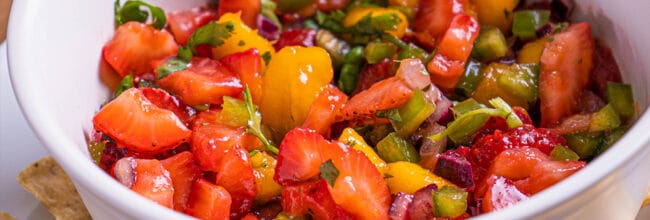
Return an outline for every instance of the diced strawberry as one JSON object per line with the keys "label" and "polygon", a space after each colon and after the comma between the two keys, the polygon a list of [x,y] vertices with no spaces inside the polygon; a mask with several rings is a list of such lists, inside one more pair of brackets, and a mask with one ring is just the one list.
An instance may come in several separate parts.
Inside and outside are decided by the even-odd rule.
{"label": "diced strawberry", "polygon": [[[246,127],[239,127],[235,128],[219,123],[212,122],[196,123],[196,121],[193,130],[191,142],[191,150],[202,170],[207,171],[213,171],[217,172],[220,170],[221,160],[226,150],[230,149],[236,146],[247,148],[258,146],[257,139],[250,135],[246,134]],[[205,120],[201,118],[210,113],[205,113],[201,112],[196,120]]]}
{"label": "diced strawberry", "polygon": [[578,171],[586,165],[586,162],[582,161],[544,161],[538,163],[532,170],[529,178],[514,182],[518,189],[527,194],[535,194],[551,186]]}
{"label": "diced strawberry", "polygon": [[162,152],[172,148],[188,140],[191,135],[191,131],[187,128],[174,112],[158,107],[146,98],[141,89],[132,88],[125,91],[119,96],[107,104],[94,116],[93,121],[95,128],[115,140],[120,145],[126,146],[129,149],[138,152],[151,153]]}
{"label": "diced strawberry", "polygon": [[414,25],[417,38],[421,45],[430,50],[434,49],[436,43],[448,28],[452,20],[455,15],[463,12],[463,4],[457,0],[420,0],[418,6],[418,10],[414,20]]}
{"label": "diced strawberry", "polygon": [[247,215],[240,219],[243,220],[260,220],[260,218],[256,215],[252,213],[248,213]]}
{"label": "diced strawberry", "polygon": [[163,166],[161,162],[155,159],[136,159],[132,157],[126,157],[117,161],[113,169],[113,174],[118,180],[120,182],[135,192],[163,206],[170,208],[174,208],[174,188],[170,174]]}
{"label": "diced strawberry", "polygon": [[146,73],[150,73],[153,71],[150,64],[153,61],[163,59],[175,55],[178,50],[178,46],[170,33],[165,30],[157,30],[150,26],[139,22],[128,22],[119,26],[111,39],[103,46],[103,57],[115,70],[122,77],[132,73],[139,75]]}
{"label": "diced strawberry", "polygon": [[332,124],[335,122],[337,114],[343,105],[347,100],[347,95],[334,86],[330,85],[322,90],[311,105],[306,118],[302,126],[308,128],[315,130],[322,135],[326,137],[330,137],[331,129]]}
{"label": "diced strawberry", "polygon": [[189,126],[193,116],[197,112],[190,107],[186,105],[180,101],[175,97],[170,95],[163,90],[150,88],[140,88],[145,97],[151,102],[158,107],[172,111],[185,125],[185,126]]}
{"label": "diced strawberry", "polygon": [[351,95],[355,95],[361,92],[370,88],[374,84],[378,82],[388,78],[394,75],[393,68],[393,61],[389,59],[385,59],[380,62],[375,64],[369,64],[365,65],[360,74],[359,79],[355,88]]}
{"label": "diced strawberry", "polygon": [[250,28],[255,29],[256,27],[256,20],[261,8],[261,0],[220,0],[218,7],[218,13],[219,17],[226,13],[240,13],[241,18],[244,23]]}
{"label": "diced strawberry", "polygon": [[192,153],[185,151],[161,161],[162,164],[167,171],[168,169],[174,189],[174,209],[181,212],[185,210],[187,206],[187,202],[189,198],[193,183],[201,174],[199,169],[194,160]]}
{"label": "diced strawberry", "polygon": [[544,154],[549,155],[552,149],[557,145],[562,145],[566,146],[566,142],[564,138],[546,129],[540,128],[536,128],[531,125],[526,124],[506,132],[499,130],[495,131],[492,135],[488,135],[475,142],[472,148],[470,157],[473,158],[477,166],[484,169],[488,169],[491,165],[493,160],[498,154],[507,149],[520,148],[537,148]]}
{"label": "diced strawberry", "polygon": [[208,8],[199,7],[186,10],[173,11],[167,14],[167,22],[169,26],[170,31],[174,36],[177,42],[181,45],[185,45],[189,39],[192,34],[199,28],[218,18],[217,12]]}
{"label": "diced strawberry", "polygon": [[332,145],[319,134],[313,130],[299,127],[288,132],[280,145],[274,180],[284,186],[308,180],[318,176],[320,172],[320,165],[327,160],[323,157],[324,152],[333,149]]}
{"label": "diced strawberry", "polygon": [[385,110],[398,107],[404,104],[412,96],[413,92],[403,80],[395,77],[390,77],[373,85],[369,89],[365,90],[350,98],[347,104],[341,109],[342,119],[347,120],[354,119],[355,117],[370,116],[374,116],[375,113],[380,110]]}
{"label": "diced strawberry", "polygon": [[253,200],[257,192],[253,170],[248,157],[248,152],[237,146],[226,150],[221,161],[220,167],[216,179],[216,184],[224,187],[230,194],[232,198],[232,203],[230,211],[230,217],[234,219],[239,219],[246,215],[250,210],[253,204]]}
{"label": "diced strawberry", "polygon": [[485,193],[481,204],[482,210],[485,213],[493,211],[500,210],[513,205],[521,201],[526,200],[530,197],[517,189],[510,180],[508,180],[502,177],[495,176],[491,176],[487,179],[488,183],[488,189]]}
{"label": "diced strawberry", "polygon": [[227,190],[222,187],[213,184],[204,179],[197,179],[192,186],[192,190],[188,202],[188,208],[184,211],[188,214],[198,218],[206,220],[211,219],[229,219],[229,216],[231,204],[231,197]]}
{"label": "diced strawberry", "polygon": [[282,195],[282,204],[283,210],[293,215],[297,215],[298,216],[307,214],[310,210],[315,220],[316,219],[350,219],[353,217],[340,206],[336,204],[332,198],[328,189],[327,182],[323,179],[319,179],[319,180],[287,186],[283,188]]}
{"label": "diced strawberry", "polygon": [[315,45],[316,34],[316,30],[310,29],[294,29],[292,30],[283,31],[280,35],[279,40],[274,44],[274,48],[278,51],[284,47],[289,46],[297,46],[310,47]]}
{"label": "diced strawberry", "polygon": [[454,16],[449,27],[438,43],[438,51],[427,65],[427,69],[430,73],[431,81],[439,87],[447,90],[455,88],[464,70],[465,64],[472,50],[475,40],[479,33],[480,27],[478,21],[463,12]]}
{"label": "diced strawberry", "polygon": [[475,142],[484,137],[493,134],[496,130],[504,131],[504,132],[509,130],[510,129],[506,121],[503,117],[494,116],[489,118],[487,122],[476,132],[474,133],[472,137],[474,141]]}
{"label": "diced strawberry", "polygon": [[553,35],[547,43],[541,57],[541,68],[539,93],[541,118],[540,126],[549,127],[558,124],[562,118],[575,114],[579,108],[578,103],[583,90],[587,89],[593,65],[594,41],[593,43],[591,27],[588,23],[577,23],[572,25],[563,32]]}
{"label": "diced strawberry", "polygon": [[526,178],[530,176],[533,169],[539,162],[551,160],[548,156],[536,148],[518,148],[516,149],[506,149],[496,156],[488,173],[494,175],[504,177],[511,180],[518,180]]}
{"label": "diced strawberry", "polygon": [[335,167],[339,170],[339,174],[330,190],[332,197],[336,203],[343,207],[347,211],[359,219],[387,219],[388,213],[392,200],[388,186],[382,175],[364,153],[355,150],[340,142],[336,144],[345,153],[341,156],[332,156],[331,159]]}
{"label": "diced strawberry", "polygon": [[514,113],[519,117],[522,122],[522,123],[532,125],[533,123],[532,119],[526,110],[526,109],[523,108],[519,106],[513,106],[512,108]]}
{"label": "diced strawberry", "polygon": [[172,73],[158,81],[159,85],[166,90],[177,95],[188,105],[213,104],[219,104],[223,103],[223,96],[227,96],[236,97],[244,90],[238,77],[222,64],[218,61],[207,58],[194,58],[188,69]]}
{"label": "diced strawberry", "polygon": [[258,51],[255,47],[246,51],[242,52],[235,53],[224,57],[220,59],[220,62],[231,70],[239,76],[242,85],[248,86],[254,103],[259,105],[262,91],[262,74],[261,69],[262,65],[262,61]]}

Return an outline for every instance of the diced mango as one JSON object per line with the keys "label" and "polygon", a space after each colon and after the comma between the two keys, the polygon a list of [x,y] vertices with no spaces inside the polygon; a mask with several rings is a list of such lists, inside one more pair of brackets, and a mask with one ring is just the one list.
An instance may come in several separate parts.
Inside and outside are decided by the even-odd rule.
{"label": "diced mango", "polygon": [[387,165],[385,161],[380,158],[373,148],[369,146],[361,136],[352,128],[347,128],[343,130],[343,131],[338,140],[348,145],[354,149],[363,152],[377,168],[381,174],[383,173]]}
{"label": "diced mango", "polygon": [[540,62],[540,58],[544,49],[547,38],[541,38],[536,40],[525,44],[519,52],[517,56],[517,63],[538,63]]}
{"label": "diced mango", "polygon": [[282,190],[281,186],[275,182],[273,178],[275,173],[275,169],[277,162],[277,160],[265,152],[259,151],[250,158],[251,165],[253,168],[255,177],[255,181],[257,189],[257,193],[255,197],[255,201],[263,204],[269,201],[274,197],[280,195]]}
{"label": "diced mango", "polygon": [[436,184],[438,188],[449,185],[450,186],[455,186],[454,184],[445,179],[434,174],[430,171],[417,164],[401,161],[399,162],[389,163],[384,174],[387,183],[392,194],[396,194],[400,192],[411,194],[424,187],[431,184]]}
{"label": "diced mango", "polygon": [[403,37],[406,32],[407,27],[409,26],[407,17],[403,13],[396,9],[389,8],[373,7],[355,7],[349,11],[347,15],[343,21],[343,26],[348,27],[352,26],[356,24],[363,18],[369,14],[373,17],[394,13],[399,17],[400,21],[395,27],[395,30],[386,31],[386,33],[390,34],[398,38]]}
{"label": "diced mango", "polygon": [[513,11],[517,6],[520,0],[473,0],[473,2],[476,7],[480,24],[483,25],[488,25],[498,27],[502,32],[506,33],[510,32],[510,28],[512,23],[513,17]]}
{"label": "diced mango", "polygon": [[[275,52],[273,45],[267,40],[258,34],[257,31],[250,28],[241,20],[239,13],[226,13],[217,21],[220,23],[231,22],[235,24],[231,36],[225,40],[223,44],[212,49],[213,55],[215,59],[219,59],[225,56],[238,52],[242,52],[252,48],[257,48],[261,56],[272,56]],[[263,70],[266,65],[263,61]],[[268,53],[270,55],[264,55]]]}

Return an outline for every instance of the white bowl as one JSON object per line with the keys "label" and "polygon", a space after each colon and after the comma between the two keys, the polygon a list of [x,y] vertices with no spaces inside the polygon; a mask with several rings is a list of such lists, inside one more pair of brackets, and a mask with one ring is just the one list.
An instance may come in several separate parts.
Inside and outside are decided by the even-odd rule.
{"label": "white bowl", "polygon": [[[99,77],[102,45],[110,38],[114,29],[113,0],[92,1],[74,0],[46,1],[37,0],[14,1],[10,19],[8,41],[8,56],[12,82],[20,105],[33,130],[55,158],[72,178],[91,213],[95,219],[182,219],[186,216],[158,205],[134,193],[114,180],[92,162],[87,151],[85,136],[92,128],[91,120],[93,115],[108,97],[110,93]],[[650,92],[647,87],[650,77],[650,64],[646,58],[650,56],[650,29],[647,22],[650,18],[650,0],[631,0],[624,3],[614,3],[609,0],[581,0],[574,15],[576,20],[590,21],[594,26],[595,35],[603,39],[613,50],[622,69],[624,81],[632,84],[636,100],[642,113],[633,127],[617,144],[582,170],[559,184],[511,208],[479,217],[499,219],[549,218],[594,219],[633,219],[639,209],[650,179],[650,114],[646,110],[650,101]],[[206,0],[186,0],[182,1],[150,1],[168,10],[186,8],[203,4]]]}

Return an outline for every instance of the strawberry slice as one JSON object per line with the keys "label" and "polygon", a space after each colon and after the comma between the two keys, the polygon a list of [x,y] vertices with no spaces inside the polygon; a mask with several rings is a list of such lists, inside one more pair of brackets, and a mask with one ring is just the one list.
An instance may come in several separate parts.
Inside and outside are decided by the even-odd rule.
{"label": "strawberry slice", "polygon": [[230,70],[238,75],[241,80],[241,84],[249,87],[254,104],[259,104],[260,102],[262,90],[262,63],[261,56],[256,48],[253,48],[246,51],[231,54],[220,59],[220,62],[230,69]]}
{"label": "strawberry slice", "polygon": [[229,212],[231,205],[231,197],[227,190],[220,186],[215,185],[204,179],[197,179],[192,186],[192,190],[188,201],[188,205],[185,213],[201,219],[229,219]]}
{"label": "strawberry slice", "polygon": [[332,145],[320,135],[313,130],[299,127],[289,131],[285,136],[279,148],[278,158],[274,180],[284,186],[301,182],[316,177],[320,174],[320,167],[322,163],[326,161],[325,152],[333,149]]}
{"label": "strawberry slice", "polygon": [[347,100],[347,95],[334,86],[330,85],[322,90],[311,105],[306,118],[301,126],[315,130],[322,135],[326,137],[330,136],[332,124],[336,121],[336,113],[339,112],[343,105]]}
{"label": "strawberry slice", "polygon": [[521,201],[526,200],[530,197],[517,189],[510,180],[508,180],[502,177],[494,176],[490,176],[487,180],[489,187],[485,194],[481,204],[482,211],[486,213],[493,211],[500,210],[513,205]]}
{"label": "strawberry slice", "polygon": [[357,151],[342,143],[337,142],[335,143],[343,153],[343,155],[334,155],[330,157],[335,167],[339,170],[339,174],[330,190],[332,197],[336,203],[340,205],[347,211],[359,219],[387,219],[388,213],[392,200],[388,186],[382,175],[364,153]]}
{"label": "strawberry slice", "polygon": [[146,98],[141,89],[131,88],[124,92],[119,96],[107,104],[93,117],[94,128],[109,136],[121,145],[133,151],[147,153],[156,153],[171,149],[189,139],[191,132],[183,123],[174,112],[158,107]]}
{"label": "strawberry slice", "polygon": [[193,154],[187,151],[185,151],[161,161],[164,168],[169,171],[174,189],[174,209],[181,212],[185,210],[187,206],[187,202],[189,198],[193,183],[195,179],[200,178],[201,173],[193,158]]}
{"label": "strawberry slice", "polygon": [[447,30],[452,19],[455,15],[463,12],[463,4],[457,0],[421,0],[419,3],[417,13],[414,20],[415,35],[420,44],[430,50],[435,49],[436,41]]}
{"label": "strawberry slice", "polygon": [[310,47],[315,45],[316,34],[316,30],[310,29],[294,29],[292,30],[288,30],[281,33],[278,41],[274,44],[274,48],[278,51],[287,46],[297,46]]}
{"label": "strawberry slice", "polygon": [[411,97],[413,92],[404,81],[396,77],[390,77],[374,84],[368,89],[363,91],[352,97],[350,99],[346,105],[341,109],[342,119],[347,120],[353,119],[357,117],[370,116],[374,116],[375,113],[380,110],[385,110],[398,107],[402,105]]}
{"label": "strawberry slice", "polygon": [[526,178],[530,176],[533,169],[539,162],[551,160],[548,156],[536,148],[520,148],[518,149],[509,149],[505,150],[496,156],[488,173],[498,176],[502,176],[511,180],[518,180]]}
{"label": "strawberry slice", "polygon": [[177,98],[168,94],[168,93],[163,90],[151,88],[140,88],[145,97],[156,106],[165,109],[172,111],[182,121],[183,121],[186,126],[189,126],[194,114],[196,113],[196,111],[183,103]]}
{"label": "strawberry slice", "polygon": [[174,189],[170,175],[170,174],[163,166],[161,162],[155,159],[136,159],[133,157],[126,157],[117,161],[113,169],[113,174],[119,182],[128,187],[133,191],[163,206],[170,208],[174,208]]}
{"label": "strawberry slice", "polygon": [[531,194],[535,194],[551,186],[578,171],[586,165],[586,162],[582,161],[544,161],[538,163],[532,170],[529,178],[514,182],[518,189],[525,193]]}
{"label": "strawberry slice", "polygon": [[366,64],[362,70],[360,74],[359,79],[356,85],[354,90],[351,95],[355,95],[363,91],[369,89],[373,85],[378,82],[385,79],[389,78],[394,75],[393,69],[394,65],[393,61],[389,59],[385,59],[380,62],[375,64]]}
{"label": "strawberry slice", "polygon": [[162,79],[158,80],[158,84],[164,89],[172,93],[178,95],[187,105],[214,104],[223,104],[223,96],[227,96],[236,97],[244,90],[238,77],[222,64],[218,61],[207,58],[193,58],[189,67],[185,70],[172,73]]}
{"label": "strawberry slice", "polygon": [[237,146],[226,150],[221,161],[220,167],[216,179],[216,184],[224,187],[230,194],[232,198],[232,203],[230,211],[230,217],[234,219],[239,219],[246,215],[250,210],[253,204],[253,200],[257,192],[257,189],[255,183],[255,178],[251,164],[248,157],[248,152]]}
{"label": "strawberry slice", "polygon": [[581,99],[582,92],[587,89],[593,64],[594,43],[591,28],[588,23],[573,24],[564,31],[560,33],[553,35],[547,43],[541,57],[541,70],[539,91],[541,119],[541,126],[548,127],[558,124],[562,118],[575,114],[580,109],[578,104]]}
{"label": "strawberry slice", "polygon": [[175,55],[178,50],[178,46],[174,40],[173,36],[165,30],[157,30],[150,26],[139,22],[128,22],[118,27],[111,40],[106,43],[103,48],[103,57],[116,71],[119,75],[123,77],[133,72],[136,75],[153,72],[150,62],[162,59]]}
{"label": "strawberry slice", "polygon": [[167,19],[170,31],[174,36],[177,42],[181,45],[185,45],[189,39],[192,34],[199,28],[218,18],[217,12],[208,8],[198,7],[187,10],[182,10],[171,12],[167,14]]}
{"label": "strawberry slice", "polygon": [[341,207],[335,203],[330,194],[327,183],[323,178],[318,180],[294,185],[286,186],[282,192],[282,204],[283,210],[295,216],[299,216],[307,214],[310,210],[315,220],[316,219],[352,219],[352,216]]}
{"label": "strawberry slice", "polygon": [[256,28],[257,17],[260,11],[261,7],[261,0],[220,0],[218,7],[218,13],[219,17],[226,13],[240,13],[241,19],[247,26],[253,29]]}

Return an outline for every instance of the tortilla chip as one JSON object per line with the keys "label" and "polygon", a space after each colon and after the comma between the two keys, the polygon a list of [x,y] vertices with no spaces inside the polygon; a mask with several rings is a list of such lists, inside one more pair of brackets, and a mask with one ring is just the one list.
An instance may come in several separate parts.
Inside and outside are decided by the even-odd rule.
{"label": "tortilla chip", "polygon": [[92,219],[76,189],[69,177],[65,173],[62,168],[58,165],[54,159],[48,156],[43,158],[29,166],[19,173],[17,180],[26,190],[34,195],[49,211],[56,219],[68,219],[73,220]]}
{"label": "tortilla chip", "polygon": [[2,211],[0,211],[0,220],[15,220],[15,218],[13,216],[6,212]]}

